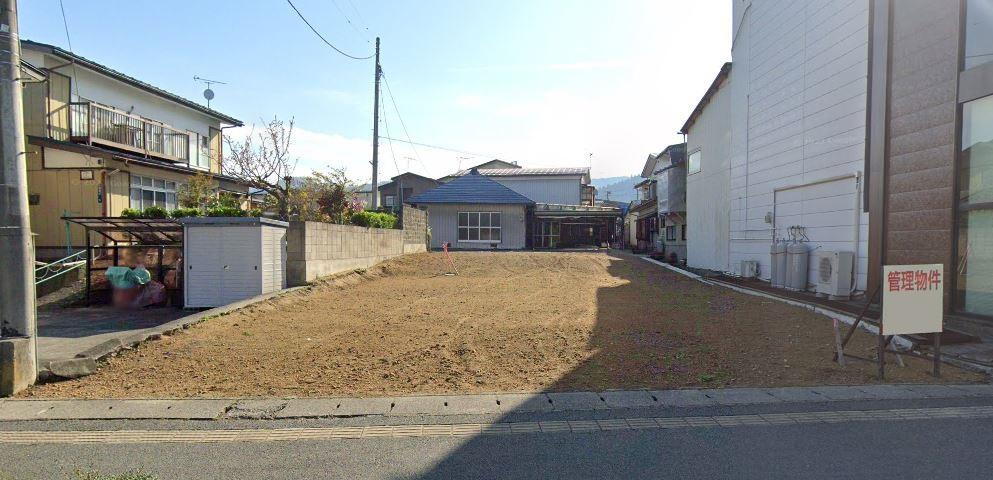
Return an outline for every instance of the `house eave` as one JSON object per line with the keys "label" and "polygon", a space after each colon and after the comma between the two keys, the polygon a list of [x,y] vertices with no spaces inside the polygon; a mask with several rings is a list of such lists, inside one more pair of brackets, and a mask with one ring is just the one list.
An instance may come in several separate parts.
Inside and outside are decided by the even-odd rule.
{"label": "house eave", "polygon": [[27,46],[70,62],[152,94],[173,102],[233,126],[244,126],[243,122],[235,118],[154,86],[106,66],[53,45],[22,39],[22,46]]}

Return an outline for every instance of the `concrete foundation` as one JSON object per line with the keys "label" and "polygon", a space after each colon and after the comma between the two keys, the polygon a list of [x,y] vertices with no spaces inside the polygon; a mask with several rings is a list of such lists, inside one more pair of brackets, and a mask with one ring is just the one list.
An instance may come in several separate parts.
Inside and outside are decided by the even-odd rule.
{"label": "concrete foundation", "polygon": [[7,397],[15,394],[35,383],[37,376],[35,358],[35,343],[33,338],[26,337],[0,338],[0,397]]}

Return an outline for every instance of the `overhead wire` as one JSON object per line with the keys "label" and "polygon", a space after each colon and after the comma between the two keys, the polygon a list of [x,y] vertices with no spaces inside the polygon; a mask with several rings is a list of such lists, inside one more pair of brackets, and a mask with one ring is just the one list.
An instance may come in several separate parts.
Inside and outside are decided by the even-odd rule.
{"label": "overhead wire", "polygon": [[400,169],[395,155],[395,150],[390,136],[387,117],[386,116],[386,108],[384,104],[381,108],[382,108],[382,118],[387,135],[386,137],[389,141],[391,156],[398,176],[403,173]]}
{"label": "overhead wire", "polygon": [[[70,31],[68,25],[67,18],[64,7],[63,0],[59,0],[60,8],[64,26],[65,33],[67,41],[67,45],[69,52],[75,56],[71,41]],[[71,63],[74,78],[70,85],[75,87],[77,99],[80,97],[79,88],[79,78],[77,72],[75,59],[73,59]]]}
{"label": "overhead wire", "polygon": [[415,158],[423,167],[428,168],[421,159],[405,125],[405,123],[400,113],[394,96],[392,93],[387,76],[383,72],[382,76],[392,103],[396,112],[408,142],[411,146]]}
{"label": "overhead wire", "polygon": [[330,42],[313,26],[293,3],[291,0],[287,0],[287,2],[297,14],[300,18],[310,29],[317,36],[327,45],[340,54],[351,59],[358,60],[364,60],[373,58],[374,54],[364,57],[354,56],[343,51]]}
{"label": "overhead wire", "polygon": [[351,20],[348,16],[338,4],[336,0],[331,0],[334,6],[353,30],[360,35],[367,44],[371,43],[369,36],[367,33],[361,31]]}

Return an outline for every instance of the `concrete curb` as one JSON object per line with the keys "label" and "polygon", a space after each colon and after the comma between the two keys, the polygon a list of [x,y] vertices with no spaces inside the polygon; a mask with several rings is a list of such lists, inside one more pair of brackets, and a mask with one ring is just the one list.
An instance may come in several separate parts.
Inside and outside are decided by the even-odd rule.
{"label": "concrete curb", "polygon": [[39,366],[39,379],[66,378],[76,378],[89,375],[97,370],[97,362],[122,350],[134,348],[147,341],[160,339],[164,335],[168,335],[188,328],[216,316],[224,315],[259,302],[311,287],[306,285],[272,292],[211,309],[198,312],[170,321],[158,326],[138,331],[123,332],[119,337],[112,338],[76,354],[74,358],[48,361]]}
{"label": "concrete curb", "polygon": [[[638,256],[642,259],[703,283],[712,286],[726,288],[740,293],[769,299],[806,309],[839,321],[847,325],[851,325],[856,321],[856,317],[833,310],[802,302],[781,297],[763,292],[728,284],[724,282],[710,281],[699,275],[647,257]],[[993,375],[993,368],[966,362],[944,355],[941,362],[966,370],[989,375]],[[912,342],[901,336],[896,335],[893,342],[899,349],[910,350],[913,346]],[[878,327],[862,322],[859,328],[874,335],[878,334]]]}
{"label": "concrete curb", "polygon": [[284,419],[382,416],[387,417],[469,415],[503,415],[513,413],[529,413],[591,411],[756,405],[784,405],[802,403],[827,403],[845,401],[876,401],[946,399],[980,397],[993,399],[993,385],[983,384],[950,385],[883,384],[877,385],[758,388],[643,390],[592,392],[500,393],[464,395],[429,395],[361,398],[250,398],[45,400],[25,399],[7,399],[0,402],[0,421],[51,420],[209,419]]}

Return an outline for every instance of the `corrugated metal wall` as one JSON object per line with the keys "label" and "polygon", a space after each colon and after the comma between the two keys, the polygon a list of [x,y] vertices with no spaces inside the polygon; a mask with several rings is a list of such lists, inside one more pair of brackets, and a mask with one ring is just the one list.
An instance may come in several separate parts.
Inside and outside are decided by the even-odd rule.
{"label": "corrugated metal wall", "polygon": [[[746,11],[735,10],[741,17],[732,52],[734,74],[731,85],[731,122],[730,267],[735,272],[741,260],[759,260],[761,277],[768,278],[771,225],[764,219],[775,209],[779,215],[777,226],[804,225],[811,247],[822,251],[858,249],[858,289],[866,289],[868,213],[855,213],[855,179],[827,186],[802,187],[774,200],[774,190],[781,187],[801,185],[864,170],[868,61],[868,0],[827,0],[820,2],[797,2],[778,0],[753,0]],[[811,280],[816,279],[816,261],[809,272]],[[857,227],[859,243],[853,246]]]}
{"label": "corrugated metal wall", "polygon": [[521,194],[537,203],[548,203],[553,204],[576,205],[580,204],[581,196],[581,183],[579,177],[566,178],[562,177],[511,177],[491,176],[490,178]]}
{"label": "corrugated metal wall", "polygon": [[[687,137],[687,153],[700,151],[701,167],[698,172],[687,175],[687,225],[688,231],[687,258],[688,266],[718,271],[729,271],[729,236],[730,134],[729,103],[730,87],[727,82],[715,93],[696,121],[689,130]],[[730,76],[734,77],[736,70],[732,69]]]}
{"label": "corrugated metal wall", "polygon": [[526,214],[524,205],[481,205],[459,204],[433,204],[428,206],[428,220],[431,230],[431,248],[440,248],[445,242],[450,242],[454,248],[469,249],[490,249],[489,243],[474,243],[458,242],[457,228],[459,212],[501,212],[501,241],[497,248],[502,249],[523,249],[526,245]]}

